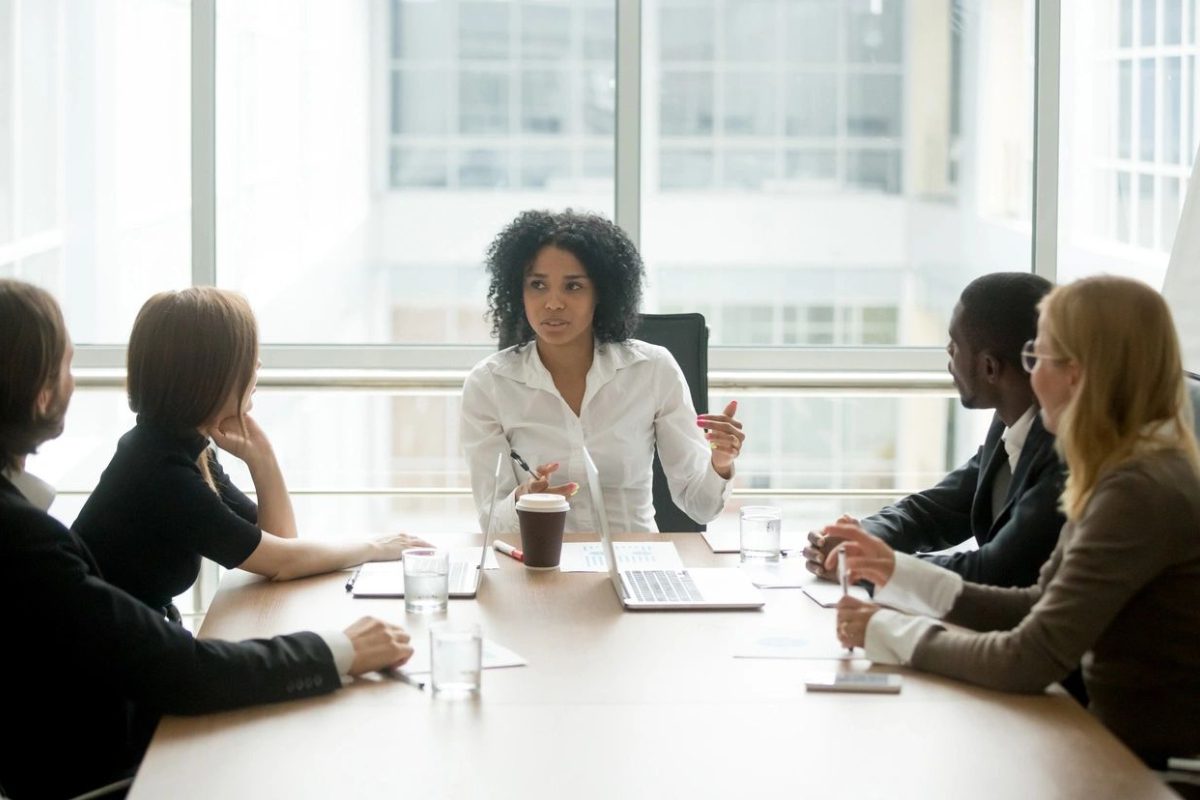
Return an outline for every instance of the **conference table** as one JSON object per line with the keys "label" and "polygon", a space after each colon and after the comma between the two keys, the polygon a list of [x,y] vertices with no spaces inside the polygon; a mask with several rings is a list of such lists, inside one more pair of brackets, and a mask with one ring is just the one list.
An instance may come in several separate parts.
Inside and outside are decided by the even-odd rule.
{"label": "conference table", "polygon": [[[346,572],[276,584],[238,571],[226,575],[199,632],[200,637],[237,640],[303,630],[341,629],[365,614],[404,624],[419,649],[428,647],[428,625],[442,620],[479,622],[485,637],[525,657],[527,666],[484,670],[479,698],[450,700],[382,675],[358,680],[332,695],[203,716],[163,718],[131,790],[130,798],[553,798],[793,797],[910,798],[1175,797],[1170,791],[1100,724],[1057,687],[1037,696],[1009,695],[899,668],[872,667],[904,675],[900,695],[805,693],[804,679],[839,667],[836,661],[734,658],[748,640],[788,631],[832,638],[835,610],[820,607],[799,589],[765,589],[767,605],[759,611],[623,611],[606,573],[535,572],[505,557],[485,573],[477,599],[451,599],[446,615],[406,615],[402,599],[353,599],[345,590]],[[625,541],[673,541],[686,566],[736,566],[737,554],[713,554],[698,533],[616,537]],[[480,536],[437,538],[438,544],[478,544]],[[570,534],[566,541],[593,541],[594,537]]]}

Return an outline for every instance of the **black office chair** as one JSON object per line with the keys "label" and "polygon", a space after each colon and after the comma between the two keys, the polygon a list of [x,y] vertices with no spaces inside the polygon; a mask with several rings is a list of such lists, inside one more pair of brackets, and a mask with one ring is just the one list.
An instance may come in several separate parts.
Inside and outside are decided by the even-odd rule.
{"label": "black office chair", "polygon": [[[670,351],[681,369],[689,388],[697,413],[708,413],[708,329],[703,315],[696,313],[675,314],[642,314],[633,338],[664,347]],[[699,532],[705,530],[705,526],[696,522],[674,504],[662,465],[656,450],[653,468],[653,501],[657,527],[663,532]]]}
{"label": "black office chair", "polygon": [[[697,413],[706,413],[708,408],[707,360],[708,350],[708,331],[703,315],[696,313],[676,314],[642,314],[633,337],[668,349],[682,370],[689,388]],[[653,467],[653,501],[656,523],[661,532],[699,532],[705,530],[705,526],[696,522],[674,504],[660,460],[656,450]],[[516,342],[516,332],[501,332],[499,349],[505,349]]]}

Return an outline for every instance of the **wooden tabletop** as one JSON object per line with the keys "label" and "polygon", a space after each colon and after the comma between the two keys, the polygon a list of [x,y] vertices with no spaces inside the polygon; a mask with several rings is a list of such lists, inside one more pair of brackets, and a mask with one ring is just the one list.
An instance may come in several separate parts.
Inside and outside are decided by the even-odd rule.
{"label": "wooden tabletop", "polygon": [[[447,615],[406,616],[402,600],[354,600],[344,591],[345,572],[275,585],[238,571],[227,575],[201,629],[202,638],[243,639],[303,630],[340,630],[366,613],[405,625],[418,647],[428,647],[428,623],[445,619],[480,622],[485,636],[525,657],[529,666],[484,671],[480,698],[448,701],[394,680],[364,679],[330,696],[191,718],[164,718],[129,795],[133,798],[521,798],[830,797],[859,798],[1174,797],[1170,791],[1090,715],[1064,694],[1008,695],[906,670],[900,695],[804,693],[804,677],[836,669],[836,662],[734,659],[740,643],[758,633],[787,630],[832,638],[834,611],[820,608],[797,589],[767,590],[767,606],[761,611],[623,612],[606,574],[533,572],[502,556],[499,570],[487,571],[477,600],[451,600]],[[734,566],[737,555],[713,555],[697,534],[670,534],[687,566]],[[620,536],[624,540],[663,540],[660,536]]]}

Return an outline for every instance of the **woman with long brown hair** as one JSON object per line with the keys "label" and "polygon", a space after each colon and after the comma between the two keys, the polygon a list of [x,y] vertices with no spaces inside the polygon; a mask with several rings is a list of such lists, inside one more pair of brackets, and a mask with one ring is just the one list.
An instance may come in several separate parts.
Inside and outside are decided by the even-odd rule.
{"label": "woman with long brown hair", "polygon": [[[1162,766],[1168,756],[1200,753],[1200,466],[1175,327],[1164,299],[1149,286],[1127,279],[1106,276],[1084,279],[1056,289],[1042,301],[1037,335],[1023,354],[1047,429],[1057,434],[1058,449],[1069,471],[1061,502],[1067,521],[1036,585],[1025,588],[985,587],[891,549],[853,524],[830,525],[826,532],[844,539],[850,577],[874,582],[876,602],[925,616],[914,616],[846,598],[838,608],[838,636],[847,646],[864,646],[871,660],[901,664],[1011,692],[1039,692],[1081,663],[1093,714],[1152,766]],[[929,617],[938,617],[972,630],[950,630]]]}
{"label": "woman with long brown hair", "polygon": [[[202,557],[279,580],[332,571],[370,561],[399,559],[404,548],[424,543],[405,534],[354,542],[321,542],[297,539],[297,527],[286,485],[268,437],[249,414],[259,364],[256,320],[246,299],[235,293],[214,288],[200,287],[161,293],[149,299],[136,317],[129,344],[127,384],[130,408],[138,414],[136,427],[121,438],[116,453],[72,527],[92,550],[105,578],[170,617],[177,616],[171,600],[195,583]],[[255,504],[233,484],[217,462],[209,442],[246,463],[259,501]]]}

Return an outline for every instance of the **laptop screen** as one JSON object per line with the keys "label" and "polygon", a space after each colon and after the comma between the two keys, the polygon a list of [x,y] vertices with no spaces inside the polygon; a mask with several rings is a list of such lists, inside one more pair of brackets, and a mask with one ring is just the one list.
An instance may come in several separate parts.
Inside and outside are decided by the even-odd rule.
{"label": "laptop screen", "polygon": [[490,490],[490,505],[486,524],[482,532],[484,536],[478,569],[482,572],[486,562],[487,552],[492,535],[495,511],[499,501],[496,496],[499,485],[501,470],[505,461],[505,453],[502,451],[497,454],[497,459]]}
{"label": "laptop screen", "polygon": [[606,511],[600,486],[600,480],[596,466],[587,449],[583,446],[582,451],[585,464],[585,472],[591,501],[593,509],[593,518],[599,527],[603,550],[610,576],[619,596],[623,596],[615,555],[608,523]]}

